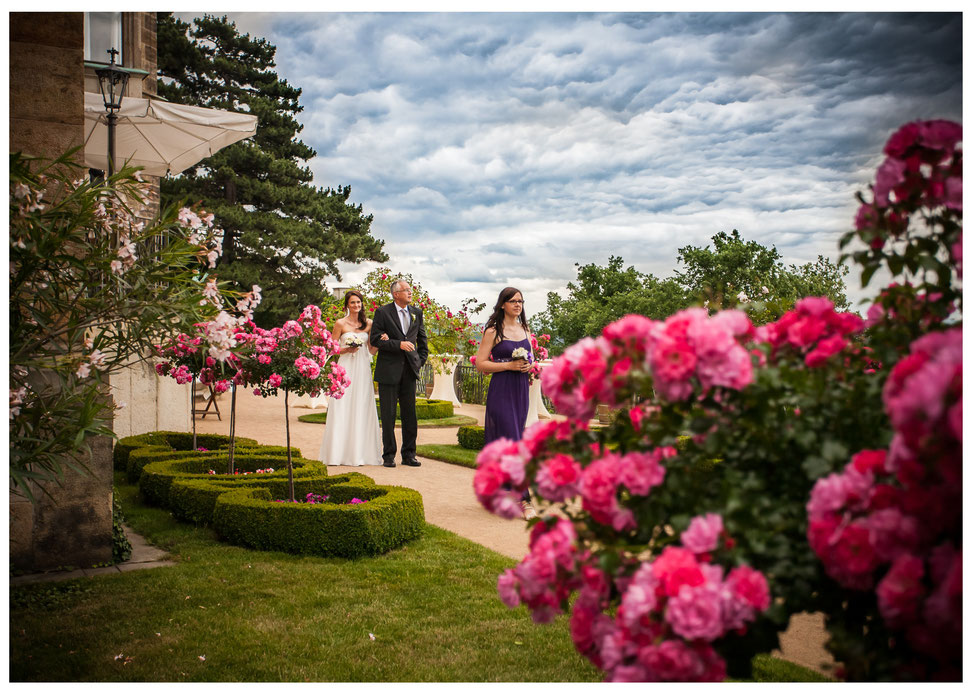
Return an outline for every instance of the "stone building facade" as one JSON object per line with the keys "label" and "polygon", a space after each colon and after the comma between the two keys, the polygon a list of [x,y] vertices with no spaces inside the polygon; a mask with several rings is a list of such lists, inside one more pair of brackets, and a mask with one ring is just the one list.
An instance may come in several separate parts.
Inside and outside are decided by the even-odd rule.
{"label": "stone building facade", "polygon": [[[91,38],[86,32],[93,17],[80,12],[13,12],[9,13],[10,50],[9,133],[10,150],[50,159],[84,143],[84,91],[100,92],[93,62],[108,63],[108,55],[94,55]],[[12,567],[28,571],[70,566],[84,568],[112,560],[112,441],[107,438],[90,439],[91,454],[86,462],[92,476],[67,471],[63,484],[38,489],[36,505],[10,493],[10,558]],[[190,388],[157,377],[148,364],[135,362],[128,370],[111,377],[111,394],[117,405],[124,403],[112,425],[119,437],[154,430],[190,430]],[[156,15],[152,12],[98,13],[99,26],[109,26],[121,42],[121,66],[134,70],[127,87],[127,96],[136,97],[156,93]],[[150,203],[140,216],[152,218],[159,210],[159,179],[145,176],[154,185]],[[81,149],[76,158],[82,164]]]}

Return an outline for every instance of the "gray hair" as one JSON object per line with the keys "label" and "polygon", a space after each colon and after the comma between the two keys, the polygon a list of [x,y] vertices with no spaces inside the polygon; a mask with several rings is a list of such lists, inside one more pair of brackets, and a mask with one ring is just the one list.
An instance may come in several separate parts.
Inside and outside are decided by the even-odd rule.
{"label": "gray hair", "polygon": [[406,284],[410,289],[411,285],[406,279],[399,277],[392,282],[390,286],[390,291],[393,298],[399,284]]}

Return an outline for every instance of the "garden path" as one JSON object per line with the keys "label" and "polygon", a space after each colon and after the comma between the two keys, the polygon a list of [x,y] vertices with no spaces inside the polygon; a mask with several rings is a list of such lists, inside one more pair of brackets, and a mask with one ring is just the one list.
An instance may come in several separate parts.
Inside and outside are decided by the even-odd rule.
{"label": "garden path", "polygon": [[[404,486],[421,492],[427,522],[448,530],[518,561],[525,556],[528,546],[528,532],[522,520],[505,520],[485,511],[477,501],[472,489],[473,469],[421,457],[422,466],[415,468],[399,465],[394,468],[374,467],[333,467],[330,472],[354,470],[372,477],[377,483]],[[781,649],[772,654],[825,673],[823,666],[833,664],[833,659],[823,646],[827,638],[820,614],[797,614],[792,619],[788,630],[780,636]],[[245,394],[236,408],[236,434],[255,439],[262,444],[285,445],[284,399],[277,396],[262,398]],[[317,460],[323,431],[322,425],[299,422],[299,416],[321,410],[290,406],[290,444],[299,448],[305,458]],[[211,416],[197,422],[197,432],[229,434],[230,397],[225,395],[220,400],[223,421]],[[457,444],[456,427],[442,428],[419,427],[417,444]],[[481,426],[484,420],[484,406],[464,404],[454,412],[476,418]],[[400,429],[395,433],[400,446]]]}

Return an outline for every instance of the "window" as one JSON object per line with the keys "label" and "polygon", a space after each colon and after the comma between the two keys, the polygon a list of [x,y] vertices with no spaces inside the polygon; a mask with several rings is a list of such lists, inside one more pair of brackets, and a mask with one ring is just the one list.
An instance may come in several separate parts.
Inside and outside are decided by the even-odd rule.
{"label": "window", "polygon": [[122,12],[89,12],[84,14],[84,59],[95,62],[110,63],[109,49],[115,48],[120,53],[116,58],[116,64],[122,64]]}

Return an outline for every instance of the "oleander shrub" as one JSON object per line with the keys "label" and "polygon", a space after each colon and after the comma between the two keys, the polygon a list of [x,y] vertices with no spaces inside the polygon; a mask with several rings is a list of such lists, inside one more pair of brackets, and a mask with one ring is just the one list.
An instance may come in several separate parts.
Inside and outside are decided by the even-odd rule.
{"label": "oleander shrub", "polygon": [[466,449],[475,450],[481,450],[484,445],[484,426],[460,426],[457,432],[457,439],[460,446]]}
{"label": "oleander shrub", "polygon": [[[128,472],[138,472],[139,487],[146,502],[169,509],[180,520],[212,525],[225,540],[252,548],[329,556],[352,557],[383,553],[421,535],[425,523],[421,494],[411,489],[377,485],[370,477],[354,472],[332,476],[321,462],[302,458],[298,449],[293,448],[293,483],[296,499],[304,499],[309,492],[330,497],[330,502],[319,504],[279,502],[289,497],[285,447],[248,445],[236,452],[236,474],[227,474],[227,450],[176,450],[166,445],[169,435],[163,431],[124,439],[129,449],[124,459]],[[353,497],[364,501],[352,505]],[[176,438],[177,445],[186,442]]]}

